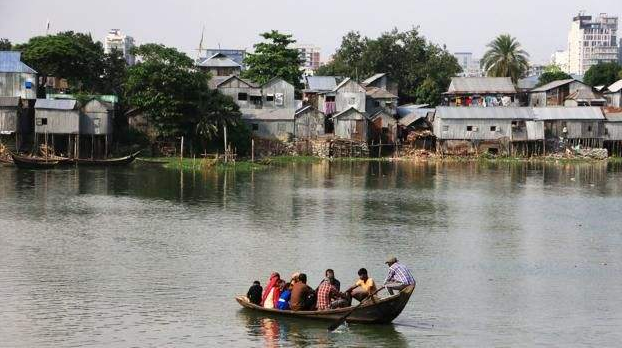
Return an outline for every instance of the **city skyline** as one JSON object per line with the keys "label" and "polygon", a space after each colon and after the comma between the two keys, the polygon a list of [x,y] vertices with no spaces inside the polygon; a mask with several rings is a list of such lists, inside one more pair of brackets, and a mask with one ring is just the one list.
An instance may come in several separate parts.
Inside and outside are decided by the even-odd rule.
{"label": "city skyline", "polygon": [[[137,44],[155,42],[178,48],[193,57],[201,39],[201,30],[205,26],[204,48],[220,47],[224,48],[251,49],[252,45],[260,41],[259,33],[273,29],[293,34],[298,43],[315,45],[321,48],[324,61],[339,47],[343,35],[352,30],[359,30],[363,35],[374,37],[395,27],[403,31],[419,25],[422,34],[436,44],[445,45],[450,52],[472,52],[475,57],[480,57],[486,49],[485,45],[500,33],[508,33],[517,38],[530,54],[533,62],[539,64],[548,62],[555,51],[566,49],[572,17],[582,11],[596,15],[604,12],[620,17],[618,1],[605,0],[589,5],[577,0],[555,3],[528,1],[521,8],[488,6],[484,0],[474,0],[469,6],[459,7],[452,1],[435,1],[399,2],[400,10],[390,15],[380,15],[368,9],[377,4],[366,0],[362,1],[346,0],[336,4],[321,0],[314,6],[306,6],[303,13],[294,1],[282,0],[263,3],[242,0],[238,6],[214,8],[212,3],[192,0],[181,1],[176,5],[137,1],[128,3],[117,0],[109,0],[109,6],[98,8],[99,13],[94,17],[90,8],[75,0],[66,1],[67,6],[59,7],[41,0],[25,0],[20,5],[32,9],[27,17],[12,16],[0,23],[0,34],[15,43],[24,42],[33,36],[44,35],[47,21],[51,24],[50,33],[70,30],[89,33],[101,43],[110,28],[119,28],[135,39]],[[6,13],[13,2],[2,2],[0,10]],[[235,31],[226,29],[235,23]]]}

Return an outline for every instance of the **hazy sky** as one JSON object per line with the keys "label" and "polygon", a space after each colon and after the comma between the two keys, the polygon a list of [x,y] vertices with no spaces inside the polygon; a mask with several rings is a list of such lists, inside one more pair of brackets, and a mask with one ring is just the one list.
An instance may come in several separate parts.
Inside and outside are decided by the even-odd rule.
{"label": "hazy sky", "polygon": [[51,32],[71,30],[91,33],[95,39],[102,41],[108,29],[119,28],[136,39],[137,43],[157,42],[179,48],[195,57],[201,34],[201,28],[205,26],[204,48],[220,44],[222,48],[249,48],[259,40],[258,33],[272,29],[289,32],[301,43],[308,43],[320,46],[323,50],[323,60],[339,46],[342,35],[351,30],[357,30],[368,36],[375,36],[394,27],[403,31],[417,25],[427,38],[438,44],[445,44],[450,51],[469,51],[481,56],[487,42],[500,33],[509,33],[518,38],[536,63],[546,62],[555,50],[565,48],[571,18],[582,9],[594,15],[603,12],[622,16],[622,0],[528,0],[509,2],[477,0],[464,1],[436,0],[374,0],[319,0],[305,1],[283,0],[238,0],[234,1],[194,0],[163,1],[151,0],[107,0],[103,1],[83,0],[0,0],[0,37],[6,37],[15,42],[24,42],[31,36],[44,34],[47,18],[51,23]]}

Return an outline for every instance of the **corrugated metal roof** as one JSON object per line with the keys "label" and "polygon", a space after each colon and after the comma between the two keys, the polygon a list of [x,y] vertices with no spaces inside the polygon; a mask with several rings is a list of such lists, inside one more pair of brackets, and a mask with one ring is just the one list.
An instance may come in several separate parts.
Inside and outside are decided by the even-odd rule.
{"label": "corrugated metal roof", "polygon": [[599,101],[606,102],[606,100],[596,95],[593,91],[584,89],[580,89],[567,96],[566,99],[567,100],[584,101],[588,102],[592,102]]}
{"label": "corrugated metal roof", "polygon": [[323,114],[323,112],[318,110],[311,105],[307,105],[300,108],[295,112],[295,116],[297,116],[301,114],[307,112],[305,111],[311,110],[316,111],[322,114]]}
{"label": "corrugated metal roof", "polygon": [[366,90],[366,95],[372,98],[381,99],[394,99],[398,98],[398,97],[386,90],[376,87],[367,87]]}
{"label": "corrugated metal roof", "polygon": [[352,111],[360,114],[367,118],[367,115],[364,113],[360,111],[353,106],[350,107],[332,116],[331,119],[334,119],[341,116],[346,114]]}
{"label": "corrugated metal roof", "polygon": [[622,79],[607,87],[609,88],[607,89],[611,92],[615,93],[620,91],[621,89],[622,91]]}
{"label": "corrugated metal roof", "polygon": [[251,120],[264,120],[268,121],[287,120],[293,120],[295,116],[295,112],[291,109],[286,108],[282,109],[266,109],[256,110],[259,112],[247,112],[250,110],[243,110],[242,119]]}
{"label": "corrugated metal roof", "polygon": [[37,99],[35,105],[35,109],[46,109],[67,110],[71,110],[76,109],[77,101],[72,99]]}
{"label": "corrugated metal roof", "polygon": [[22,62],[21,61],[21,52],[15,51],[0,51],[0,72],[11,73],[23,73],[36,74],[37,72]]}
{"label": "corrugated metal roof", "polygon": [[511,94],[516,93],[516,90],[510,78],[500,77],[453,77],[447,92],[449,94],[488,94],[492,93]]}
{"label": "corrugated metal roof", "polygon": [[410,114],[415,110],[417,109],[421,109],[426,107],[430,104],[405,104],[407,105],[402,105],[397,107],[397,112],[399,117],[404,117]]}
{"label": "corrugated metal roof", "polygon": [[225,67],[242,68],[242,66],[222,53],[218,53],[208,58],[207,58],[198,64],[198,66],[212,68]]}
{"label": "corrugated metal roof", "polygon": [[498,119],[525,120],[534,119],[534,114],[532,108],[526,107],[438,107],[436,110],[436,117],[442,119]]}
{"label": "corrugated metal roof", "polygon": [[337,86],[336,77],[334,76],[307,76],[307,89],[311,91],[332,91]]}
{"label": "corrugated metal roof", "polygon": [[599,107],[538,107],[532,108],[537,120],[603,120],[604,118],[602,111]]}
{"label": "corrugated metal roof", "polygon": [[0,97],[0,107],[14,107],[19,106],[20,98],[21,97]]}
{"label": "corrugated metal roof", "polygon": [[365,80],[360,84],[364,85],[367,85],[386,75],[386,73],[377,73]]}
{"label": "corrugated metal roof", "polygon": [[545,92],[562,86],[576,81],[580,83],[580,81],[573,79],[566,79],[564,80],[560,80],[554,81],[534,89],[530,91],[533,92]]}
{"label": "corrugated metal roof", "polygon": [[605,114],[606,121],[611,122],[622,122],[622,113],[612,113],[608,114]]}
{"label": "corrugated metal roof", "polygon": [[333,90],[334,91],[336,91],[342,87],[346,84],[351,80],[351,78],[347,78],[345,79],[338,84]]}

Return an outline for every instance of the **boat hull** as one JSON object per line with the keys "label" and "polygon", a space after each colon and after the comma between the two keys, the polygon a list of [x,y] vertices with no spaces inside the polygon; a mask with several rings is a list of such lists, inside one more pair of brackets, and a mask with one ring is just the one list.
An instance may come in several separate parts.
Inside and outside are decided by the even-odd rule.
{"label": "boat hull", "polygon": [[131,164],[135,160],[139,153],[138,152],[131,155],[125,157],[112,159],[95,160],[89,159],[76,159],[75,161],[78,165],[91,166],[122,166]]}
{"label": "boat hull", "polygon": [[[399,294],[375,301],[371,301],[356,308],[352,314],[348,316],[347,322],[352,323],[381,324],[386,324],[390,323],[399,316],[408,302],[416,286],[412,285],[402,290]],[[338,320],[351,311],[353,307],[344,308],[321,311],[298,311],[271,309],[266,308],[250,303],[246,296],[237,296],[236,300],[240,305],[246,309],[271,315],[301,318],[305,319],[324,320]]]}
{"label": "boat hull", "polygon": [[57,160],[51,160],[42,158],[32,157],[19,156],[12,154],[13,162],[18,168],[27,169],[50,169],[58,165],[59,161]]}

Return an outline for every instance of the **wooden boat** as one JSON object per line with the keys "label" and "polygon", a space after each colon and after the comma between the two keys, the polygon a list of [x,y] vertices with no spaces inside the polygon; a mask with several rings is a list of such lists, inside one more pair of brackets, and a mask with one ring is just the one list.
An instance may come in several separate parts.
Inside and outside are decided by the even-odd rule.
{"label": "wooden boat", "polygon": [[28,169],[48,169],[52,168],[60,162],[58,160],[41,157],[36,157],[22,156],[14,154],[10,154],[13,159],[13,163],[19,168]]}
{"label": "wooden boat", "polygon": [[140,151],[124,157],[119,158],[103,159],[77,159],[73,160],[79,165],[98,166],[120,166],[127,165],[133,162],[136,158],[140,152]]}
{"label": "wooden boat", "polygon": [[[412,285],[405,288],[398,294],[389,297],[374,301],[370,301],[360,306],[347,318],[347,322],[352,323],[387,324],[393,321],[402,311],[407,304],[416,286]],[[237,296],[236,301],[244,308],[264,313],[268,315],[275,315],[309,319],[330,320],[334,321],[339,319],[352,310],[353,307],[334,309],[319,311],[298,311],[271,309],[265,308],[251,303],[246,296]]]}

